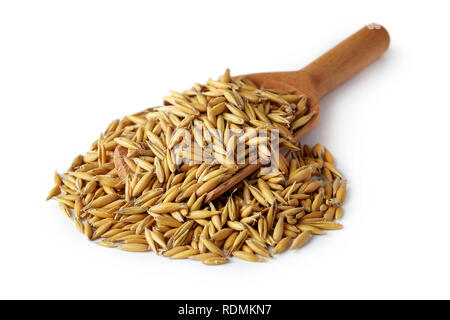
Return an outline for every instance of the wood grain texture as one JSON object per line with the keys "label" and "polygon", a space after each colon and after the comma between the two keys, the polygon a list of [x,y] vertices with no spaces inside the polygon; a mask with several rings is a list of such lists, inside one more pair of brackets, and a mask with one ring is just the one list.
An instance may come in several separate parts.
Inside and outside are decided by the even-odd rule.
{"label": "wood grain texture", "polygon": [[121,179],[123,180],[127,178],[129,174],[132,174],[133,172],[130,168],[125,162],[123,158],[123,157],[127,155],[128,151],[125,147],[119,145],[115,148],[114,153],[113,160],[114,158],[114,164],[118,174]]}
{"label": "wood grain texture", "polygon": [[251,164],[247,166],[238,172],[231,178],[221,184],[211,191],[207,193],[207,195],[205,198],[204,203],[207,203],[217,198],[232,188],[237,184],[243,180],[252,173],[256,171],[257,169],[261,167],[261,163],[258,162],[257,164]]}
{"label": "wood grain texture", "polygon": [[322,97],[371,63],[383,54],[389,48],[390,39],[386,29],[380,25],[374,23],[364,27],[360,30],[343,41],[304,68],[302,70],[310,75],[320,99]]}

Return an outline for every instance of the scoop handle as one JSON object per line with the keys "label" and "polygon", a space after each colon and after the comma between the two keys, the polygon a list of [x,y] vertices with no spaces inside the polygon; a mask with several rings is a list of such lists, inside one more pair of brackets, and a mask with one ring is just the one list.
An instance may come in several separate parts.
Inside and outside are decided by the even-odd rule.
{"label": "scoop handle", "polygon": [[377,24],[373,23],[364,27],[318,58],[301,70],[309,74],[317,91],[319,99],[325,95],[378,58],[382,53],[388,49],[390,40],[389,35],[385,28]]}

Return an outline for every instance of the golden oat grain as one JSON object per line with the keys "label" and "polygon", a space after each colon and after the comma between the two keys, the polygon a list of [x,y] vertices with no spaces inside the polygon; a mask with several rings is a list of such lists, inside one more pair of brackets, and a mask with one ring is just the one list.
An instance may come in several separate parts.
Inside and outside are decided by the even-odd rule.
{"label": "golden oat grain", "polygon": [[338,207],[335,212],[335,219],[339,220],[340,219],[341,219],[343,214],[343,210],[342,207]]}
{"label": "golden oat grain", "polygon": [[273,254],[279,254],[287,250],[291,242],[291,238],[289,237],[284,237],[284,238],[280,240],[274,248],[273,250]]}
{"label": "golden oat grain", "polygon": [[223,251],[218,247],[211,241],[207,239],[205,239],[207,238],[202,236],[201,235],[200,240],[205,246],[209,251],[215,254],[223,256]]}
{"label": "golden oat grain", "polygon": [[117,245],[114,243],[110,241],[105,240],[94,242],[98,245],[109,248],[117,248]]}
{"label": "golden oat grain", "polygon": [[86,222],[84,228],[84,233],[89,240],[92,240],[92,236],[93,234],[92,228],[89,222]]}
{"label": "golden oat grain", "polygon": [[251,253],[243,251],[235,251],[234,253],[233,251],[233,256],[234,256],[240,259],[252,262],[265,262],[266,260]]}
{"label": "golden oat grain", "polygon": [[291,245],[290,249],[298,249],[302,247],[307,243],[310,238],[312,234],[313,233],[309,230],[304,230],[306,231],[301,232],[293,241]]}
{"label": "golden oat grain", "polygon": [[164,214],[165,213],[169,213],[177,210],[186,209],[187,207],[188,206],[184,203],[160,203],[162,204],[155,205],[151,207],[150,207],[149,211],[156,213]]}
{"label": "golden oat grain", "polygon": [[56,196],[60,193],[60,187],[59,185],[55,185],[50,191],[46,198],[46,200],[48,200]]}
{"label": "golden oat grain", "polygon": [[119,250],[120,249],[124,251],[137,252],[144,252],[149,251],[148,245],[144,244],[140,244],[133,243],[129,244],[123,244],[119,246]]}
{"label": "golden oat grain", "polygon": [[195,255],[198,254],[198,250],[190,248],[182,251],[171,256],[172,259],[185,259]]}
{"label": "golden oat grain", "polygon": [[338,189],[336,193],[336,199],[337,203],[341,204],[345,201],[346,195],[346,182],[343,182],[339,188]]}
{"label": "golden oat grain", "polygon": [[220,265],[225,264],[229,262],[229,259],[224,257],[212,257],[210,258],[201,260],[203,264],[208,265]]}

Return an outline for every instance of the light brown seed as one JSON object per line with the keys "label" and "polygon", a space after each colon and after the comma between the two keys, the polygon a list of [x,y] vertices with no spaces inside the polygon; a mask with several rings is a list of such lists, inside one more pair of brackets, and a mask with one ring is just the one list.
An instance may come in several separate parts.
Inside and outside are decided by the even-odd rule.
{"label": "light brown seed", "polygon": [[203,264],[208,265],[220,265],[225,264],[229,262],[229,259],[228,259],[224,257],[214,257],[210,258],[201,260]]}
{"label": "light brown seed", "polygon": [[338,189],[336,195],[336,199],[337,203],[341,204],[345,201],[346,195],[346,182],[343,182],[339,188]]}
{"label": "light brown seed", "polygon": [[168,213],[179,210],[188,208],[186,207],[188,206],[184,203],[162,203],[155,205],[150,208],[149,211],[156,213],[165,214],[163,213]]}
{"label": "light brown seed", "polygon": [[243,251],[234,251],[232,255],[240,259],[252,262],[265,262],[266,260],[251,253]]}
{"label": "light brown seed", "polygon": [[120,249],[124,251],[137,252],[144,252],[149,251],[148,245],[147,244],[129,243],[127,244],[123,244],[119,246],[119,250]]}
{"label": "light brown seed", "polygon": [[246,241],[247,245],[257,254],[258,254],[267,258],[272,258],[272,256],[268,249],[263,246],[257,241],[250,239]]}
{"label": "light brown seed", "polygon": [[148,228],[145,228],[144,232],[145,236],[145,238],[150,248],[157,254],[159,254],[156,247],[155,241],[154,241],[150,231]]}
{"label": "light brown seed", "polygon": [[196,211],[191,211],[186,217],[190,219],[202,219],[211,218],[214,216],[219,214],[221,212],[219,211],[200,210],[194,210]]}
{"label": "light brown seed", "polygon": [[47,196],[46,200],[48,200],[56,196],[60,193],[60,187],[61,186],[57,185],[52,188]]}
{"label": "light brown seed", "polygon": [[185,259],[190,257],[191,256],[198,254],[198,250],[194,249],[191,248],[191,249],[184,250],[171,256],[172,259]]}
{"label": "light brown seed", "polygon": [[98,245],[109,248],[116,248],[117,246],[116,244],[110,241],[105,240],[94,242]]}
{"label": "light brown seed", "polygon": [[335,219],[341,219],[343,214],[343,210],[342,207],[338,207],[335,212]]}
{"label": "light brown seed", "polygon": [[312,234],[310,230],[306,230],[302,232],[293,240],[290,249],[297,249],[302,247],[308,242],[311,237]]}
{"label": "light brown seed", "polygon": [[201,261],[213,258],[222,258],[222,256],[211,252],[207,252],[209,253],[202,253],[194,255],[189,257],[190,259],[195,260]]}
{"label": "light brown seed", "polygon": [[200,239],[200,240],[210,252],[214,253],[218,255],[223,256],[223,253],[221,249],[219,248],[211,241],[202,236]]}
{"label": "light brown seed", "polygon": [[98,208],[103,207],[108,204],[118,199],[118,195],[116,194],[109,194],[100,197],[93,201],[90,206],[92,208]]}
{"label": "light brown seed", "polygon": [[97,229],[95,231],[93,235],[94,240],[95,239],[99,237],[111,228],[112,224],[112,221],[108,221],[108,222],[102,225]]}
{"label": "light brown seed", "polygon": [[233,232],[233,229],[229,228],[225,228],[223,229],[222,229],[213,234],[213,235],[211,238],[212,241],[219,241],[227,239]]}
{"label": "light brown seed", "polygon": [[324,147],[324,160],[329,163],[332,164],[334,164],[335,161],[333,156],[326,147],[325,149]]}
{"label": "light brown seed", "polygon": [[82,234],[84,234],[84,226],[83,224],[79,219],[75,218],[74,221],[76,227],[78,231]]}
{"label": "light brown seed", "polygon": [[329,222],[323,221],[325,222],[318,222],[310,223],[311,225],[321,229],[329,230],[333,230],[342,229],[343,226],[339,223],[335,222]]}
{"label": "light brown seed", "polygon": [[284,228],[284,215],[280,215],[280,216],[275,226],[273,234],[273,239],[277,244],[281,239],[283,234]]}
{"label": "light brown seed", "polygon": [[93,233],[92,228],[89,222],[86,222],[85,226],[84,227],[84,233],[89,240],[92,240],[92,237]]}
{"label": "light brown seed", "polygon": [[286,237],[282,239],[281,239],[274,248],[273,253],[274,254],[279,254],[287,250],[291,242],[291,238],[290,237]]}

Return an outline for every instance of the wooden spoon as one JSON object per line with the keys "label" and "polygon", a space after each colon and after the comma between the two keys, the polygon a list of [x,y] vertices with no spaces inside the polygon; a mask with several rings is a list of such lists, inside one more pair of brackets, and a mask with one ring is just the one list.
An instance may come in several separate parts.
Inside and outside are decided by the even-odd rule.
{"label": "wooden spoon", "polygon": [[[319,99],[348,79],[382,55],[388,48],[390,40],[387,31],[380,25],[373,23],[364,27],[346,39],[301,70],[289,72],[277,72],[250,74],[246,76],[258,86],[271,89],[279,89],[297,94],[305,94],[309,99],[310,111],[317,111],[309,122],[295,133],[295,139],[299,140],[319,123]],[[205,203],[215,199],[233,187],[258,169],[262,165],[258,163],[249,165],[241,170],[231,178],[208,193],[205,199]],[[122,158],[128,153],[126,148],[119,146],[114,151],[114,163],[121,179],[133,172]]]}

